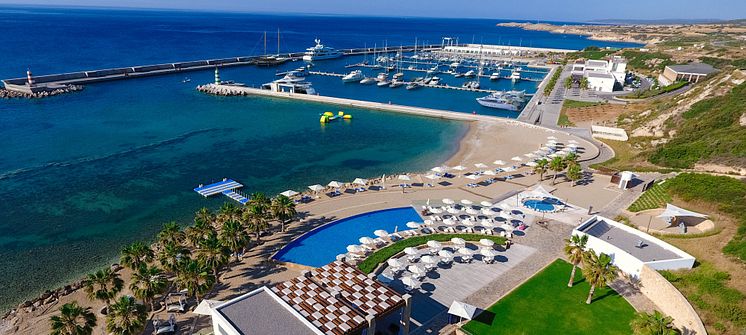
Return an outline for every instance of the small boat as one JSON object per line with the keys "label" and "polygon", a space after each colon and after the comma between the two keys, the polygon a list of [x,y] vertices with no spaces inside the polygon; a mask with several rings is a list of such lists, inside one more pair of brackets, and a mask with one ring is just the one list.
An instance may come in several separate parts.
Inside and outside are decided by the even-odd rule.
{"label": "small boat", "polygon": [[397,79],[395,79],[390,83],[389,87],[392,88],[396,88],[404,85],[404,82]]}
{"label": "small boat", "polygon": [[468,71],[463,75],[466,77],[473,77],[475,76],[475,72],[474,70],[470,70]]}
{"label": "small boat", "polygon": [[384,81],[388,80],[388,74],[382,72],[381,74],[380,72],[376,78],[377,81]]}
{"label": "small boat", "polygon": [[489,78],[491,80],[496,80],[500,78],[500,76],[499,72],[495,72],[491,74]]}
{"label": "small boat", "polygon": [[440,83],[440,78],[436,76],[435,76],[431,78],[429,82],[430,85],[439,85]]}
{"label": "small boat", "polygon": [[413,90],[421,87],[422,86],[419,82],[415,81],[414,82],[410,82],[406,87],[407,90]]}
{"label": "small boat", "polygon": [[191,82],[191,79],[187,77],[183,79],[182,82],[183,83],[187,83]]}
{"label": "small boat", "polygon": [[342,77],[342,81],[346,83],[351,82],[359,82],[365,78],[362,71],[360,70],[354,70]]}
{"label": "small boat", "polygon": [[360,81],[360,84],[367,85],[373,84],[377,82],[378,81],[374,78],[370,77],[366,77]]}
{"label": "small boat", "polygon": [[516,70],[511,73],[510,79],[514,82],[521,79],[521,75],[520,71],[516,69]]}
{"label": "small boat", "polygon": [[454,77],[457,78],[465,77],[464,76],[464,74],[462,73],[455,73]]}
{"label": "small boat", "polygon": [[393,75],[393,79],[402,79],[404,75],[404,74],[400,72],[401,73],[397,73]]}
{"label": "small boat", "polygon": [[379,87],[389,86],[391,83],[391,81],[387,80],[380,80],[376,85]]}

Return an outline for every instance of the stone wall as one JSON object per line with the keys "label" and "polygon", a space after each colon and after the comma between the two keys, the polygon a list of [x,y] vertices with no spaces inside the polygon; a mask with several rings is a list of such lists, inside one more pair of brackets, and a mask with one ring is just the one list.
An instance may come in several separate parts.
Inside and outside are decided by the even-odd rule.
{"label": "stone wall", "polygon": [[698,335],[707,335],[704,325],[696,312],[683,295],[669,282],[659,273],[648,266],[644,265],[641,270],[639,279],[641,286],[641,292],[655,304],[660,312],[673,318],[676,326],[682,330],[682,334],[687,335],[695,334]]}

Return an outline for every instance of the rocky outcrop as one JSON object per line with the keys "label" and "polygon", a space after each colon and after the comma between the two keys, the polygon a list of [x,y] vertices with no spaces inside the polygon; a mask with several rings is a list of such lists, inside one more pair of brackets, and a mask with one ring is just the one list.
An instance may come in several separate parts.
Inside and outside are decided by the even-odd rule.
{"label": "rocky outcrop", "polygon": [[79,85],[69,85],[62,88],[58,88],[53,90],[34,93],[27,93],[15,91],[4,89],[0,89],[0,98],[6,98],[4,99],[15,98],[41,98],[48,97],[61,94],[66,93],[74,92],[83,90],[83,86]]}

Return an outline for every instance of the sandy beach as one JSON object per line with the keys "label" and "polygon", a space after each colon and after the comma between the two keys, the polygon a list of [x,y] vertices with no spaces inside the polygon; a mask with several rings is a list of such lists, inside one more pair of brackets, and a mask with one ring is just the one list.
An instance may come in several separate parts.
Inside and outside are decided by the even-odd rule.
{"label": "sandy beach", "polygon": [[[273,235],[263,238],[260,245],[252,241],[253,246],[240,262],[229,265],[231,269],[222,273],[220,283],[205,298],[219,300],[226,300],[252,290],[262,285],[270,285],[298,276],[300,267],[279,266],[267,258],[288,242],[311,229],[334,220],[369,211],[400,206],[409,206],[414,201],[447,197],[458,199],[489,200],[516,189],[521,189],[536,183],[539,178],[531,175],[530,168],[524,167],[512,173],[517,175],[515,179],[470,189],[465,185],[475,181],[458,176],[431,187],[417,185],[425,181],[421,174],[411,173],[413,187],[404,191],[392,185],[399,183],[392,178],[386,182],[388,187],[384,190],[366,192],[359,194],[346,194],[332,199],[324,195],[308,204],[298,204],[297,209],[301,219],[288,225],[286,232],[279,232],[279,223],[273,223]],[[547,141],[547,137],[554,136],[559,143],[566,143],[571,139],[578,141],[581,160],[592,159],[599,154],[596,146],[573,135],[505,119],[476,115],[476,121],[469,121],[469,129],[459,143],[459,150],[446,162],[447,166],[463,165],[468,168],[461,173],[477,170],[473,164],[482,163],[495,168],[493,161],[500,159],[509,164],[521,162],[511,161],[511,157],[520,156],[524,162],[529,159],[522,155],[536,150]],[[81,289],[57,298],[54,294],[41,302],[18,309],[0,323],[0,334],[43,334],[48,332],[49,317],[55,313],[62,304],[76,301],[97,311],[103,307],[102,303],[89,301]],[[177,316],[180,327],[209,328],[209,319],[188,312]],[[572,199],[579,206],[595,205],[598,197],[591,196],[586,199]],[[126,268],[119,272],[128,284],[131,273]],[[153,314],[154,318],[166,319],[169,315],[161,310]],[[98,313],[99,326],[104,324],[106,318]],[[608,201],[616,195],[611,193],[602,200]],[[131,294],[126,288],[121,294]],[[569,188],[567,183],[559,187]],[[194,308],[194,300],[189,306]]]}

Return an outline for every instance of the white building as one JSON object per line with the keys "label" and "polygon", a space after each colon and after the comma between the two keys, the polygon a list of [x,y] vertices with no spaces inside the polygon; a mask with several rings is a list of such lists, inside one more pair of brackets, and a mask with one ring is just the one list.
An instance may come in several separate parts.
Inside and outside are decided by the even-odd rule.
{"label": "white building", "polygon": [[618,56],[614,56],[607,60],[588,60],[584,62],[580,61],[573,64],[572,73],[573,77],[585,77],[588,81],[588,88],[595,91],[604,92],[612,92],[617,83],[623,86],[626,76],[626,60]]}
{"label": "white building", "polygon": [[604,253],[612,257],[613,263],[623,272],[634,277],[638,277],[644,264],[656,270],[692,269],[695,261],[694,257],[675,247],[663,241],[636,229],[601,216],[594,216],[573,230],[572,235],[588,235],[588,240],[586,246],[599,254]]}

